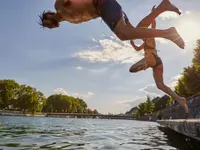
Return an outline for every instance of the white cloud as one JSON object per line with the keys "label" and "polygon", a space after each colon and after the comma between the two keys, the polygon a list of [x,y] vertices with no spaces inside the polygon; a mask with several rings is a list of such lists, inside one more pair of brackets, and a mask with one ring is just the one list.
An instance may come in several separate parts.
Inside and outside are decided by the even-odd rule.
{"label": "white cloud", "polygon": [[162,44],[168,44],[168,40],[167,40],[163,38],[156,38],[156,41]]}
{"label": "white cloud", "polygon": [[60,94],[64,95],[73,96],[79,98],[83,98],[84,100],[89,98],[95,95],[93,92],[82,93],[78,93],[68,92],[62,88],[57,88],[54,90],[54,94]]}
{"label": "white cloud", "polygon": [[171,78],[170,80],[171,84],[170,82],[169,87],[173,89],[173,91],[178,82],[178,79],[182,77],[182,75],[180,74],[178,75],[177,75]]}
{"label": "white cloud", "polygon": [[88,92],[87,94],[92,96],[93,95],[95,94],[91,92]]}
{"label": "white cloud", "polygon": [[121,41],[116,38],[115,39],[112,35],[109,39],[100,40],[98,41],[100,46],[104,50],[98,50],[93,48],[93,50],[88,50],[81,52],[76,53],[75,56],[88,61],[91,62],[104,62],[117,61],[122,63],[134,63],[140,59],[141,59],[142,55],[142,52],[137,52],[133,49],[128,41]]}
{"label": "white cloud", "polygon": [[89,69],[89,73],[90,72],[94,74],[100,74],[105,73],[108,69],[108,67],[104,68],[101,68],[97,69],[99,68],[95,69]]}
{"label": "white cloud", "polygon": [[82,70],[84,69],[80,66],[78,66],[77,65],[76,70]]}
{"label": "white cloud", "polygon": [[[166,11],[168,12],[165,12],[159,15],[159,18],[161,18],[161,20],[165,20],[174,19],[179,17],[179,15],[173,12],[170,11]],[[191,10],[190,12],[189,10],[184,12],[180,10],[182,14],[180,15],[182,16],[186,15],[190,15],[191,14]]]}
{"label": "white cloud", "polygon": [[[138,90],[141,92],[143,92],[148,95],[155,96],[162,96],[166,94],[167,93],[165,93],[157,88],[156,84],[151,84],[147,85],[143,88]],[[174,88],[177,84],[178,79],[183,75],[177,75],[173,77],[169,80],[169,84],[166,85],[173,90],[174,90]]]}
{"label": "white cloud", "polygon": [[88,99],[94,95],[94,93],[90,92],[86,92],[88,93],[75,93],[71,95],[74,96],[78,98],[87,99]]}
{"label": "white cloud", "polygon": [[130,108],[137,106],[141,103],[145,102],[147,99],[147,97],[146,96],[142,97],[137,97],[139,96],[136,97],[132,100],[119,100],[117,103],[121,105],[125,105],[127,109],[126,108],[126,111],[130,111],[128,109],[132,109]]}
{"label": "white cloud", "polygon": [[[167,94],[157,88],[156,84],[149,84],[147,85],[143,88],[139,89],[139,92],[141,92],[146,96],[139,97],[141,96],[138,96],[134,98],[132,99],[134,100],[120,100],[117,102],[118,104],[123,106],[126,110],[127,111],[132,108],[139,105],[141,103],[146,101],[147,100],[147,96],[148,94],[151,98],[156,97],[162,97],[163,95],[167,95]],[[166,86],[168,86],[173,90],[174,90],[174,86],[175,86],[178,80],[181,76],[182,75],[177,75],[173,77],[169,80],[169,84]]]}
{"label": "white cloud", "polygon": [[160,96],[164,95],[164,92],[163,92],[157,88],[156,84],[149,84],[151,85],[147,85],[143,88],[138,90],[141,92],[143,92],[147,95],[154,96]]}
{"label": "white cloud", "polygon": [[68,95],[69,93],[62,88],[58,88],[54,90],[54,93],[57,94]]}
{"label": "white cloud", "polygon": [[172,82],[176,81],[183,76],[180,74],[179,74],[175,76],[170,79],[170,82]]}
{"label": "white cloud", "polygon": [[98,41],[94,38],[92,38],[93,43],[94,42],[96,42]]}
{"label": "white cloud", "polygon": [[168,11],[166,12],[165,12],[159,15],[159,18],[161,18],[161,20],[165,20],[170,19],[177,18],[179,15],[173,12]]}
{"label": "white cloud", "polygon": [[190,11],[186,11],[185,14],[188,15],[192,13]]}

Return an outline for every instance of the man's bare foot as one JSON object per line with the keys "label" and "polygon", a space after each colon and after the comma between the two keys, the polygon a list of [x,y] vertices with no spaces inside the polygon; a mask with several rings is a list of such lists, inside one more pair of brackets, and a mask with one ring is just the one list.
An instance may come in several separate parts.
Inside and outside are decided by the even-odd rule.
{"label": "man's bare foot", "polygon": [[168,29],[168,33],[169,32],[164,38],[165,38],[172,41],[173,42],[181,48],[184,49],[185,45],[185,43],[177,31],[174,27],[172,27]]}
{"label": "man's bare foot", "polygon": [[172,4],[171,3],[169,0],[163,0],[159,6],[158,7],[164,11],[172,11],[180,15],[181,15],[181,13],[179,9],[175,6]]}

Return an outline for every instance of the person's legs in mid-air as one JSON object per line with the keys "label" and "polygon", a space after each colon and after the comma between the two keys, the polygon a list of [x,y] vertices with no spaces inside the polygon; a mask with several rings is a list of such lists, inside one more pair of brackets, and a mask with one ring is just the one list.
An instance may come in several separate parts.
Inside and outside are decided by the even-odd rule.
{"label": "person's legs in mid-air", "polygon": [[[174,27],[162,30],[155,29],[141,28],[136,28],[132,26],[128,19],[123,11],[121,7],[116,0],[95,0],[98,2],[95,6],[93,0],[75,1],[74,2],[69,0],[63,2],[61,1],[55,1],[60,4],[55,5],[56,12],[45,12],[40,15],[40,22],[39,24],[50,29],[59,27],[59,23],[65,21],[76,24],[79,23],[86,22],[93,19],[100,17],[104,20],[119,39],[123,41],[128,40],[138,39],[155,38],[164,38],[170,40],[176,44],[183,49],[185,46],[184,42]],[[163,12],[168,11],[172,11],[180,14],[179,10],[168,1],[170,0],[163,0],[161,4],[147,17],[150,18],[155,18]],[[151,24],[148,21],[147,24]],[[151,20],[153,19],[148,19]]]}
{"label": "person's legs in mid-air", "polygon": [[[141,59],[141,60],[134,64],[130,67],[129,72],[134,73],[138,72],[142,70],[145,70],[151,66],[153,66],[156,62],[156,61],[153,55],[149,53],[148,55],[145,55],[145,57]],[[152,24],[152,28],[156,29],[154,28],[156,28],[156,23],[155,18],[150,15],[147,16],[143,19],[141,20],[137,26],[137,27],[141,27],[146,28],[151,24]],[[153,12],[155,9],[155,4],[152,9]],[[155,49],[156,48],[155,44],[153,48]],[[132,40],[131,41],[132,43]]]}
{"label": "person's legs in mid-air", "polygon": [[137,62],[130,67],[129,72],[133,73],[137,73],[138,72],[144,70],[144,67],[143,67],[146,62],[145,63],[145,58],[143,58]]}
{"label": "person's legs in mid-air", "polygon": [[151,29],[145,28],[148,27],[151,23],[153,19],[154,19],[162,13],[166,11],[172,11],[177,13],[180,14],[180,11],[173,5],[168,1],[170,0],[163,0],[161,4],[138,24],[139,25],[135,28],[126,18],[122,17],[119,21],[114,31],[118,38],[122,40],[143,39],[150,38],[165,38],[169,40],[170,40],[176,44],[181,48],[184,48],[185,44],[183,40],[180,36],[175,28],[173,27],[165,30]]}
{"label": "person's legs in mid-air", "polygon": [[154,55],[153,54],[149,54],[147,55],[143,58],[134,64],[130,67],[129,72],[134,73],[136,73],[140,71],[148,69],[149,67],[153,67],[156,63],[156,60]]}
{"label": "person's legs in mid-air", "polygon": [[164,92],[169,95],[177,101],[184,109],[186,114],[188,114],[188,109],[187,105],[186,100],[184,97],[180,97],[180,96],[175,93],[177,92],[172,91],[169,87],[164,84],[163,79],[163,65],[162,63],[160,64],[154,68],[153,69],[153,73],[154,79],[158,89],[162,90]]}

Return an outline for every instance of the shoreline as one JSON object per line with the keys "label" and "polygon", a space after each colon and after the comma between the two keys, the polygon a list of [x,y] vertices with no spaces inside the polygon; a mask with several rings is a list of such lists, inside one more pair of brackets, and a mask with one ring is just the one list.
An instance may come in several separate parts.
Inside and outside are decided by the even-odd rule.
{"label": "shoreline", "polygon": [[[86,118],[101,119],[106,119],[106,118],[100,118],[99,117],[93,118],[92,116],[90,117],[83,117],[71,116],[53,115],[49,115],[51,116],[46,115],[49,113],[35,113],[37,114],[28,113],[28,112],[24,114],[23,112],[17,111],[1,111],[0,109],[0,116],[14,116],[29,117],[48,117],[63,118]],[[144,118],[138,119],[133,119],[135,118],[129,119],[127,119],[123,118],[125,119],[120,118],[116,118],[118,120],[133,120],[137,121],[152,122],[156,122],[158,121],[152,118],[149,121],[149,118],[145,117]],[[112,120],[113,119],[115,118],[107,118]]]}
{"label": "shoreline", "polygon": [[49,113],[34,113],[36,114],[28,113],[28,112],[24,114],[23,112],[15,111],[11,112],[13,111],[0,111],[0,116],[13,116],[28,117],[47,117],[62,118],[86,118],[101,119],[109,119],[113,120],[111,119],[124,120],[137,120],[133,118],[113,118],[116,116],[114,115],[110,117],[101,117],[103,116],[99,117],[98,115],[96,116],[90,116],[90,113],[88,117],[86,113],[86,117],[85,115],[84,117],[85,114],[81,114],[83,115],[77,113],[77,116],[76,113],[71,113],[64,115],[63,115],[59,113],[55,114],[57,113],[53,114]]}
{"label": "shoreline", "polygon": [[[14,113],[1,113],[0,111],[0,117],[2,116],[6,116],[21,117],[47,117],[46,114],[37,114],[33,115],[29,113],[23,114],[24,113],[19,114],[18,112],[18,114]],[[85,117],[86,118],[82,117],[84,118],[71,117],[57,116],[52,116],[50,117],[57,118],[67,118],[82,119],[89,119],[87,118],[96,119],[101,119],[112,120],[116,120],[114,119],[99,118]],[[135,121],[148,122],[152,122],[157,123],[157,121],[151,120],[142,120],[136,119],[132,118],[134,119],[115,119],[118,120],[130,120]]]}
{"label": "shoreline", "polygon": [[46,117],[46,115],[44,114],[34,114],[34,115],[30,113],[24,113],[26,114],[20,113],[10,113],[4,112],[0,112],[0,116],[20,116],[24,117],[28,116],[39,117]]}

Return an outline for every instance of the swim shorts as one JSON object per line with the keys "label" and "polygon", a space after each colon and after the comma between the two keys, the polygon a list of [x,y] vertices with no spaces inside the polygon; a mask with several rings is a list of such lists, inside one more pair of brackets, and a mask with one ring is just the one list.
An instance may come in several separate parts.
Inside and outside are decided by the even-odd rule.
{"label": "swim shorts", "polygon": [[97,9],[100,14],[100,15],[104,21],[109,27],[112,31],[114,31],[117,24],[122,17],[124,17],[125,24],[126,22],[127,24],[129,20],[127,16],[120,5],[116,0],[93,0],[94,5],[96,9]]}
{"label": "swim shorts", "polygon": [[162,64],[162,62],[161,58],[157,55],[153,53],[152,53],[155,59],[156,59],[156,64],[151,68],[156,68],[158,66]]}
{"label": "swim shorts", "polygon": [[[145,59],[145,57],[143,58],[139,61],[132,65],[130,69],[129,68],[130,72],[137,72],[141,70],[144,70],[143,65],[144,67],[144,63],[148,60]],[[149,54],[154,56],[152,58],[150,55],[151,59],[156,59],[151,61],[151,62],[155,62],[155,64],[153,65],[148,62],[148,64],[147,62],[148,66],[152,68],[153,69],[154,69],[158,66],[162,64],[162,62],[161,58],[157,55],[153,53]]]}

